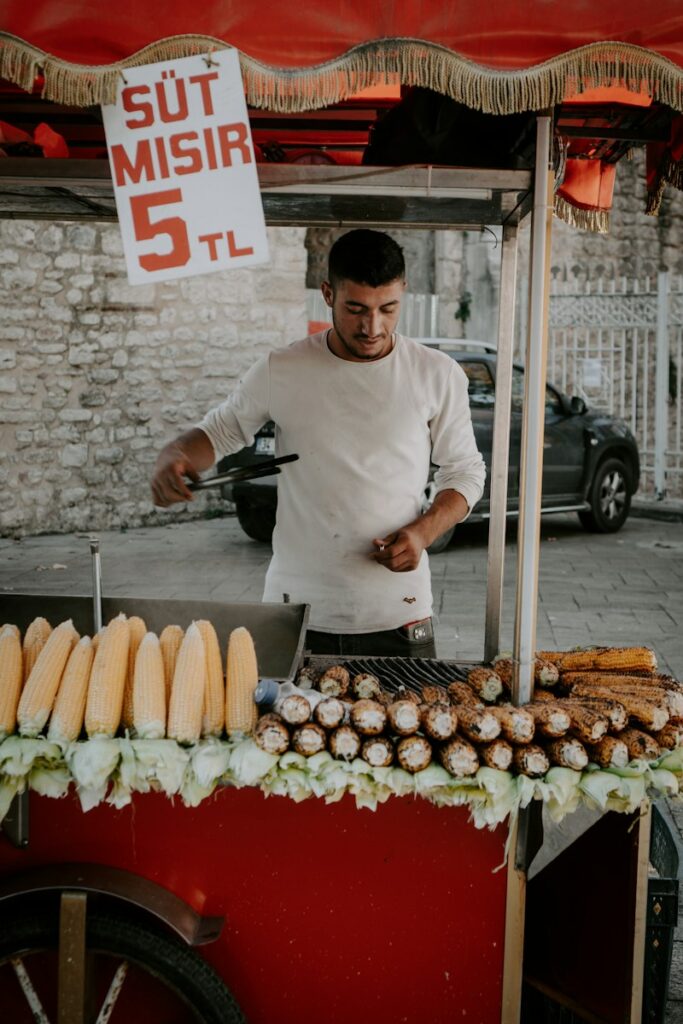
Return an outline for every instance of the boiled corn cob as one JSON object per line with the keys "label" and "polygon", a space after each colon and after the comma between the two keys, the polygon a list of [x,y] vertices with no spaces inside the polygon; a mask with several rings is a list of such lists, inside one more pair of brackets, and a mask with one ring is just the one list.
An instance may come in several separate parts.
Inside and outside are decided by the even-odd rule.
{"label": "boiled corn cob", "polygon": [[516,772],[531,777],[540,777],[545,775],[548,771],[550,767],[549,760],[544,750],[539,746],[535,744],[529,744],[515,747],[513,755],[513,767]]}
{"label": "boiled corn cob", "polygon": [[501,726],[496,716],[492,714],[490,709],[471,707],[467,705],[460,705],[457,712],[458,720],[458,730],[470,740],[477,742],[487,742],[499,737]]}
{"label": "boiled corn cob", "polygon": [[134,683],[136,656],[142,640],[148,631],[143,619],[138,616],[132,616],[128,618],[129,632],[129,641],[128,662],[121,721],[124,728],[129,729],[134,725]]}
{"label": "boiled corn cob", "polygon": [[85,720],[86,731],[89,737],[97,735],[114,736],[120,724],[125,684],[128,665],[129,635],[128,622],[123,612],[108,624],[95,653],[86,703]]}
{"label": "boiled corn cob", "polygon": [[16,724],[16,716],[23,680],[22,649],[19,637],[10,626],[5,626],[0,633],[0,740],[15,732]]}
{"label": "boiled corn cob", "polygon": [[84,635],[76,644],[71,651],[61,680],[50,719],[47,736],[50,741],[66,743],[77,740],[82,730],[89,682],[95,652],[91,638]]}
{"label": "boiled corn cob", "polygon": [[586,767],[589,759],[585,746],[576,738],[565,737],[546,742],[544,748],[552,765],[553,764],[579,771]]}
{"label": "boiled corn cob", "polygon": [[501,732],[504,739],[513,744],[525,744],[532,741],[535,731],[535,720],[533,715],[528,711],[526,706],[516,707],[511,704],[492,706],[489,710],[496,716],[501,726]]}
{"label": "boiled corn cob", "polygon": [[424,737],[416,735],[403,737],[398,743],[396,749],[396,754],[400,767],[411,774],[424,770],[431,762],[433,753],[431,744]]}
{"label": "boiled corn cob", "polygon": [[239,733],[249,734],[253,731],[258,715],[253,696],[259,679],[256,655],[252,637],[246,628],[239,627],[230,633],[227,655],[226,688],[226,728],[230,736]]}
{"label": "boiled corn cob", "polygon": [[630,759],[656,760],[660,755],[660,749],[656,740],[644,731],[629,728],[620,734],[620,739],[626,744]]}
{"label": "boiled corn cob", "polygon": [[533,702],[524,706],[524,710],[533,716],[537,733],[553,738],[564,736],[569,730],[571,726],[571,717],[564,707],[554,702],[537,703]]}
{"label": "boiled corn cob", "polygon": [[21,632],[19,628],[16,624],[6,623],[0,625],[0,636],[7,628],[11,631],[21,643]]}
{"label": "boiled corn cob", "polygon": [[624,767],[628,764],[629,756],[627,745],[621,739],[611,736],[605,736],[596,744],[586,746],[590,761],[603,768],[614,767]]}
{"label": "boiled corn cob", "polygon": [[486,702],[493,702],[502,693],[503,687],[503,682],[501,678],[495,670],[483,667],[478,667],[468,671],[467,683],[473,690],[479,699]]}
{"label": "boiled corn cob", "polygon": [[164,675],[166,691],[166,701],[168,707],[178,653],[184,637],[184,630],[177,624],[166,625],[159,636],[164,669]]}
{"label": "boiled corn cob", "polygon": [[200,737],[205,695],[206,677],[206,662],[203,639],[197,625],[193,622],[188,628],[183,639],[176,662],[169,705],[167,736],[181,743],[195,743]]}
{"label": "boiled corn cob", "polygon": [[479,760],[476,748],[462,737],[457,736],[439,748],[438,757],[443,767],[452,775],[456,777],[463,777],[474,775],[479,767]]}
{"label": "boiled corn cob", "polygon": [[45,618],[37,617],[28,625],[23,641],[23,662],[24,682],[27,680],[40,652],[52,631],[52,627]]}
{"label": "boiled corn cob", "polygon": [[78,637],[71,620],[67,620],[56,627],[50,634],[38,656],[23,689],[17,710],[17,717],[20,733],[25,736],[35,736],[42,730],[50,715],[64,670],[72,648]]}
{"label": "boiled corn cob", "polygon": [[513,747],[505,740],[500,738],[488,743],[479,745],[478,752],[480,758],[484,765],[503,771],[507,771],[512,763],[513,755]]}
{"label": "boiled corn cob", "polygon": [[206,660],[206,681],[205,698],[202,721],[202,736],[218,736],[222,733],[225,722],[225,687],[221,652],[215,629],[209,620],[198,620],[197,625],[203,638]]}
{"label": "boiled corn cob", "polygon": [[156,739],[164,738],[166,732],[167,710],[164,668],[159,639],[154,632],[147,632],[138,646],[134,669],[133,702],[133,716],[132,723],[139,738]]}
{"label": "boiled corn cob", "polygon": [[100,642],[106,630],[106,626],[103,626],[92,638],[93,653],[96,653]]}

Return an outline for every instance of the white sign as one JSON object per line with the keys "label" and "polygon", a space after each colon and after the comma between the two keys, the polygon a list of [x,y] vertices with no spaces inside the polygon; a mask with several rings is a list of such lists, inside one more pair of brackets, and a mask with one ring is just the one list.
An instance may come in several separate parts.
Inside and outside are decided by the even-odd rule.
{"label": "white sign", "polygon": [[205,56],[196,56],[127,69],[119,85],[116,103],[102,108],[116,201],[130,284],[139,284],[179,278],[262,263],[269,259],[265,224],[237,50],[231,49]]}

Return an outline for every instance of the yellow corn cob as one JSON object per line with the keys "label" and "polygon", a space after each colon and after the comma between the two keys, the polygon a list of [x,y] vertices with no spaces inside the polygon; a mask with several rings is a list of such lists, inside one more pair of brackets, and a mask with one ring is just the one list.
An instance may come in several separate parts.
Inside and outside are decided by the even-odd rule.
{"label": "yellow corn cob", "polygon": [[239,627],[230,634],[227,655],[226,688],[226,729],[230,735],[237,733],[251,734],[257,719],[257,708],[252,697],[258,683],[258,672],[256,655],[252,638],[248,630],[243,627]]}
{"label": "yellow corn cob", "polygon": [[114,736],[120,724],[124,690],[128,665],[129,635],[128,621],[122,613],[107,625],[94,657],[86,705],[85,726],[89,737],[97,735]]}
{"label": "yellow corn cob", "polygon": [[40,653],[52,631],[52,628],[47,620],[41,617],[37,617],[29,625],[24,636],[23,645],[23,662],[24,682],[26,681]]}
{"label": "yellow corn cob", "polygon": [[468,672],[467,683],[474,691],[477,697],[482,700],[488,702],[493,702],[502,693],[503,687],[503,682],[501,678],[494,669],[482,667],[476,667]]}
{"label": "yellow corn cob", "polygon": [[21,734],[27,736],[36,736],[42,729],[50,715],[64,670],[72,648],[79,638],[70,619],[59,625],[51,632],[34,665],[23,689],[17,711],[17,719]]}
{"label": "yellow corn cob", "polygon": [[166,696],[163,661],[158,637],[152,632],[147,632],[138,646],[134,669],[133,708],[133,724],[137,734],[142,738],[159,739],[164,737],[166,730]]}
{"label": "yellow corn cob", "polygon": [[0,635],[7,629],[11,630],[19,641],[21,642],[21,633],[19,627],[15,624],[5,623],[0,626]]}
{"label": "yellow corn cob", "polygon": [[165,627],[160,635],[160,645],[164,666],[164,674],[166,690],[166,697],[167,707],[170,702],[170,695],[175,669],[176,660],[184,637],[184,630],[178,625],[172,624]]}
{"label": "yellow corn cob", "polygon": [[14,732],[16,727],[16,714],[23,680],[22,659],[22,650],[19,637],[10,626],[4,626],[0,632],[0,740]]}
{"label": "yellow corn cob", "polygon": [[83,724],[88,686],[94,655],[93,643],[90,637],[85,636],[80,639],[71,652],[62,677],[49,724],[48,739],[58,742],[74,742],[80,734]]}
{"label": "yellow corn cob", "polygon": [[96,653],[100,642],[106,630],[106,626],[103,626],[92,638],[92,644],[94,653]]}
{"label": "yellow corn cob", "polygon": [[622,671],[629,674],[638,673],[646,673],[650,674],[656,671],[657,665],[656,656],[651,649],[644,647],[629,647],[625,648],[600,648],[592,650],[564,652],[561,657],[560,668],[561,672],[572,671]]}
{"label": "yellow corn cob", "polygon": [[143,619],[138,616],[132,616],[128,618],[129,632],[129,641],[128,662],[121,719],[121,723],[124,728],[129,729],[133,726],[133,697],[135,666],[137,653],[143,638],[147,632],[147,628]]}
{"label": "yellow corn cob", "polygon": [[209,620],[198,620],[196,624],[202,636],[205,651],[206,663],[206,683],[202,725],[202,736],[219,735],[223,732],[225,720],[225,689],[221,651],[215,629]]}
{"label": "yellow corn cob", "polygon": [[622,740],[612,736],[605,736],[596,744],[586,746],[590,761],[603,768],[614,767],[624,767],[628,764],[629,758],[628,748]]}
{"label": "yellow corn cob", "polygon": [[182,743],[193,743],[200,739],[206,680],[206,660],[203,640],[197,624],[193,622],[187,629],[177,657],[170,698],[167,733],[170,738]]}

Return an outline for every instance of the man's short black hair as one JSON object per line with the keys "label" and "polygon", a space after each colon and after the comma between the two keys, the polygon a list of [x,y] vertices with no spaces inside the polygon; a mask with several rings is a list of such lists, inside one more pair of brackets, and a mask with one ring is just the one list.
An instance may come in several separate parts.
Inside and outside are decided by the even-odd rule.
{"label": "man's short black hair", "polygon": [[328,275],[330,283],[333,287],[341,281],[346,280],[375,287],[385,285],[395,280],[405,278],[405,263],[401,247],[387,233],[366,229],[355,229],[338,238],[329,251]]}

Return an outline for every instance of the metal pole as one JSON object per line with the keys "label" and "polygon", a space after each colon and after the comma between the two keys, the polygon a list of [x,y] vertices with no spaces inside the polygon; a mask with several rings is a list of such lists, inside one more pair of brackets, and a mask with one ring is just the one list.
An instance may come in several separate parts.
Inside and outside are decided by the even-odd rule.
{"label": "metal pole", "polygon": [[515,288],[517,264],[517,226],[503,227],[502,242],[494,413],[490,494],[490,519],[489,524],[484,662],[489,662],[500,652],[500,629],[503,593],[509,458],[511,401],[515,314]]}
{"label": "metal pole", "polygon": [[102,627],[102,602],[101,579],[101,567],[99,547],[99,539],[94,539],[90,541],[90,547],[92,558],[93,594],[93,611],[94,633],[97,633]]}
{"label": "metal pole", "polygon": [[658,500],[666,496],[666,454],[668,443],[668,399],[669,353],[668,319],[669,309],[669,273],[665,269],[658,272],[656,347],[655,394],[655,440],[654,473],[655,493]]}
{"label": "metal pole", "polygon": [[525,389],[522,427],[520,501],[515,632],[513,654],[513,699],[515,703],[524,703],[531,699],[536,638],[536,609],[538,593],[539,548],[547,347],[548,283],[552,210],[552,173],[549,169],[550,157],[551,119],[547,116],[537,117],[537,137],[534,194],[531,229],[529,324],[525,365]]}

